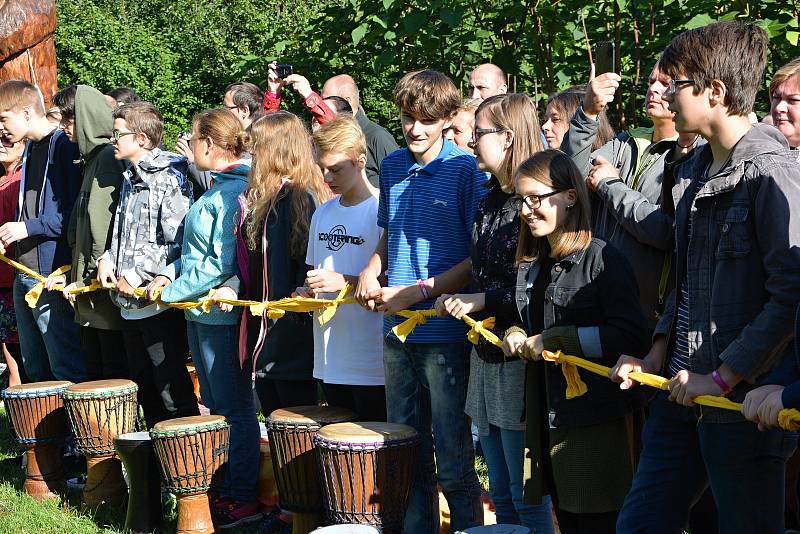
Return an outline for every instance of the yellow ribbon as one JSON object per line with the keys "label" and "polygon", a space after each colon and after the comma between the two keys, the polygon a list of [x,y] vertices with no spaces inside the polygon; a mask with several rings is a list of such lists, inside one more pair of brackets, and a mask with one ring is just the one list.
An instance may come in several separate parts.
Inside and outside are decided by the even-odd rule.
{"label": "yellow ribbon", "polygon": [[502,346],[502,341],[490,330],[495,327],[496,320],[494,316],[480,321],[476,321],[467,315],[463,315],[462,319],[470,328],[467,334],[467,338],[473,345],[477,345],[481,336],[491,343],[497,346]]}
{"label": "yellow ribbon", "polygon": [[[566,395],[568,399],[585,394],[588,389],[584,389],[580,393],[581,387],[575,385],[574,380],[582,382],[579,376],[577,366],[599,375],[609,377],[610,368],[578,357],[563,354],[560,350],[555,353],[544,351],[542,355],[545,360],[553,362],[560,363],[568,384]],[[741,412],[743,404],[734,402],[722,396],[702,395],[692,399],[696,404]],[[647,373],[633,372],[628,375],[634,381],[663,390],[667,390],[670,380],[660,376]],[[800,429],[800,411],[793,409],[784,409],[779,413],[778,422],[780,427],[785,430],[795,431]]]}
{"label": "yellow ribbon", "polygon": [[318,321],[321,326],[323,326],[332,319],[338,309],[339,305],[345,303],[352,303],[356,302],[352,298],[348,299],[344,297],[350,292],[352,288],[349,283],[346,283],[344,287],[340,291],[336,298],[332,300],[326,308],[322,310],[318,317]]}
{"label": "yellow ribbon", "polygon": [[[64,275],[66,273],[71,269],[71,266],[66,265],[60,267],[54,271],[47,277],[45,277],[40,274],[25,268],[25,272],[30,275],[39,280],[25,295],[25,300],[30,308],[35,308],[41,295],[45,288],[46,283],[53,277]],[[52,290],[61,291],[66,287],[62,284],[57,284],[52,287]],[[8,263],[14,265],[10,262],[17,263],[3,256],[4,260]]]}
{"label": "yellow ribbon", "polygon": [[543,359],[560,365],[567,384],[566,391],[566,399],[570,399],[584,395],[588,390],[588,388],[581,378],[576,365],[572,360],[576,357],[568,357],[559,351],[555,353],[545,350],[542,354]]}
{"label": "yellow ribbon", "polygon": [[785,430],[794,431],[800,430],[800,411],[793,409],[784,409],[779,412],[778,418],[779,426]]}
{"label": "yellow ribbon", "polygon": [[406,318],[406,320],[392,328],[392,331],[401,342],[405,342],[408,337],[418,325],[427,323],[427,317],[432,317],[436,316],[436,309],[430,309],[426,310],[400,310],[394,314]]}

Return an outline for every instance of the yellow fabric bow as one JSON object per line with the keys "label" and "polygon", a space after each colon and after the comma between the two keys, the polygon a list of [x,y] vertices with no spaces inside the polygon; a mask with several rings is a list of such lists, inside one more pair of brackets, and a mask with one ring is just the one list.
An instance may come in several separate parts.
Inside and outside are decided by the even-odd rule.
{"label": "yellow fabric bow", "polygon": [[564,355],[560,350],[555,353],[546,350],[541,354],[544,360],[556,363],[560,365],[567,383],[566,392],[566,398],[567,400],[584,395],[588,390],[588,388],[581,378],[574,362],[575,357]]}
{"label": "yellow fabric bow", "polygon": [[477,321],[466,315],[461,318],[467,325],[471,327],[467,334],[468,339],[473,345],[477,345],[481,336],[491,343],[497,346],[502,346],[502,341],[491,330],[495,325],[496,321],[495,317],[490,317],[481,321]]}
{"label": "yellow fabric bow", "polygon": [[778,419],[779,426],[783,429],[791,431],[796,431],[800,430],[800,411],[793,409],[784,409],[779,412]]}
{"label": "yellow fabric bow", "polygon": [[405,342],[408,337],[418,325],[427,323],[427,317],[434,317],[436,314],[436,310],[432,309],[426,310],[400,310],[394,314],[406,318],[406,320],[392,328],[392,331],[401,342]]}
{"label": "yellow fabric bow", "polygon": [[[46,278],[38,273],[33,272],[33,277],[39,280],[25,295],[25,300],[30,308],[35,308],[42,293],[44,291],[46,282],[53,277],[63,275],[71,269],[71,266],[67,265],[60,267],[54,271]],[[61,284],[57,284],[51,289],[59,291],[62,290],[65,286]],[[15,266],[12,262],[11,266]]]}
{"label": "yellow fabric bow", "polygon": [[345,297],[352,289],[349,283],[346,283],[335,299],[328,301],[329,303],[321,312],[318,317],[318,321],[321,326],[323,326],[333,318],[340,304],[349,303],[355,303],[354,299]]}

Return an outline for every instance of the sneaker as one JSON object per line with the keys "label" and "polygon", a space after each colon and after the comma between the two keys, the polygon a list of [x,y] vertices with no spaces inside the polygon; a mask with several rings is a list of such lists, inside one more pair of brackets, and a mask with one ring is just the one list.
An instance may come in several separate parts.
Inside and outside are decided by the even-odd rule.
{"label": "sneaker", "polygon": [[257,501],[253,501],[247,502],[227,497],[223,497],[214,502],[213,509],[214,520],[217,528],[222,529],[229,529],[260,520],[263,514],[259,511],[259,505]]}

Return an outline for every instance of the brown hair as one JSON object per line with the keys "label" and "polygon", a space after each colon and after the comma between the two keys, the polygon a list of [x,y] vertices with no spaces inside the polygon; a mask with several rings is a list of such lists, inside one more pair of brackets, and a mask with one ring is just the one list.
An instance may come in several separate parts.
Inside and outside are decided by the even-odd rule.
{"label": "brown hair", "polygon": [[514,172],[521,163],[535,153],[543,149],[537,110],[535,104],[531,98],[526,95],[515,93],[508,93],[490,97],[482,102],[475,113],[476,118],[480,115],[485,117],[497,128],[514,132],[514,136],[511,145],[505,154],[505,177],[496,177],[502,187],[513,186]]}
{"label": "brown hair", "polygon": [[800,57],[797,57],[777,70],[774,75],[769,86],[769,91],[770,99],[779,86],[792,77],[800,75]]}
{"label": "brown hair", "polygon": [[209,138],[213,140],[214,144],[226,153],[232,159],[238,159],[240,155],[248,150],[250,139],[249,134],[243,131],[238,119],[224,108],[214,108],[197,113],[193,118],[193,126],[197,129],[198,139]]}
{"label": "brown hair", "polygon": [[[585,86],[581,85],[577,85],[568,88],[560,92],[554,93],[548,97],[547,106],[552,106],[561,115],[561,119],[570,122],[576,112],[578,107],[582,105],[585,94]],[[605,109],[597,116],[598,126],[597,133],[594,141],[592,145],[592,151],[596,150],[608,143],[613,138],[615,133],[609,121]]]}
{"label": "brown hair", "polygon": [[313,139],[317,157],[331,153],[342,153],[354,160],[361,154],[367,154],[367,143],[362,130],[354,118],[350,115],[343,115],[321,126],[313,135]]}
{"label": "brown hair", "polygon": [[535,180],[557,191],[567,191],[573,188],[576,192],[576,202],[569,210],[560,231],[557,243],[550,249],[547,237],[535,238],[525,223],[521,221],[520,234],[515,258],[517,265],[521,262],[535,262],[546,256],[549,250],[553,257],[560,259],[581,250],[588,248],[592,238],[590,215],[591,206],[585,181],[571,158],[559,150],[549,149],[535,154],[523,162],[518,168],[515,181],[526,178]]}
{"label": "brown hair", "polygon": [[324,185],[321,173],[313,158],[310,135],[298,117],[286,111],[278,111],[263,116],[251,125],[250,129],[253,143],[253,158],[249,183],[245,193],[252,216],[247,219],[246,234],[249,245],[254,248],[260,238],[263,224],[268,215],[267,211],[274,202],[285,177],[292,181],[288,189],[291,196],[292,227],[289,241],[291,257],[305,258],[309,225],[309,192],[320,203],[327,201],[330,196]]}
{"label": "brown hair", "polygon": [[0,84],[0,112],[5,112],[10,110],[17,111],[21,108],[27,106],[31,107],[35,114],[41,116],[45,116],[45,108],[42,94],[38,87],[26,81],[20,80],[11,80]]}
{"label": "brown hair", "polygon": [[163,134],[163,117],[152,103],[141,101],[136,101],[121,106],[114,110],[112,118],[125,120],[128,128],[131,131],[145,134],[148,138],[148,150],[158,147],[161,143]]}
{"label": "brown hair", "polygon": [[408,73],[402,77],[395,87],[393,94],[393,100],[401,112],[422,120],[438,120],[452,118],[461,105],[462,100],[458,90],[450,78],[440,72],[433,70],[420,70]]}
{"label": "brown hair", "polygon": [[768,39],[766,32],[755,24],[732,21],[725,21],[686,31],[675,37],[662,54],[658,64],[659,70],[674,79],[680,77],[693,80],[695,95],[710,86],[712,80],[720,80],[727,88],[725,103],[730,114],[746,115],[751,112],[765,68]]}

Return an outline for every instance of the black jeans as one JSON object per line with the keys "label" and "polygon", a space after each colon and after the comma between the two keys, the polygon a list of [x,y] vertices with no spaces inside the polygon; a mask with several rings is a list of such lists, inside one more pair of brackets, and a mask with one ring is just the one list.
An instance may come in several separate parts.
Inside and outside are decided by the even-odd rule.
{"label": "black jeans", "polygon": [[356,413],[359,421],[372,421],[383,422],[387,421],[386,412],[385,386],[364,386],[322,383],[322,385],[326,400],[329,406],[340,407],[350,409]]}
{"label": "black jeans", "polygon": [[273,379],[256,375],[255,386],[262,412],[266,418],[275,410],[288,407],[318,405],[317,380],[301,380],[295,381],[289,380]]}
{"label": "black jeans", "polygon": [[197,415],[199,412],[192,382],[186,367],[187,358],[189,353],[184,315],[181,310],[169,309],[157,315],[142,319],[125,321],[123,335],[129,370],[131,378],[139,387],[138,396],[139,402],[143,409],[146,422],[149,428],[159,422],[167,419]]}
{"label": "black jeans", "polygon": [[86,356],[87,381],[129,377],[128,367],[123,340],[123,333],[119,330],[106,330],[90,327],[80,326],[80,337],[81,347]]}

